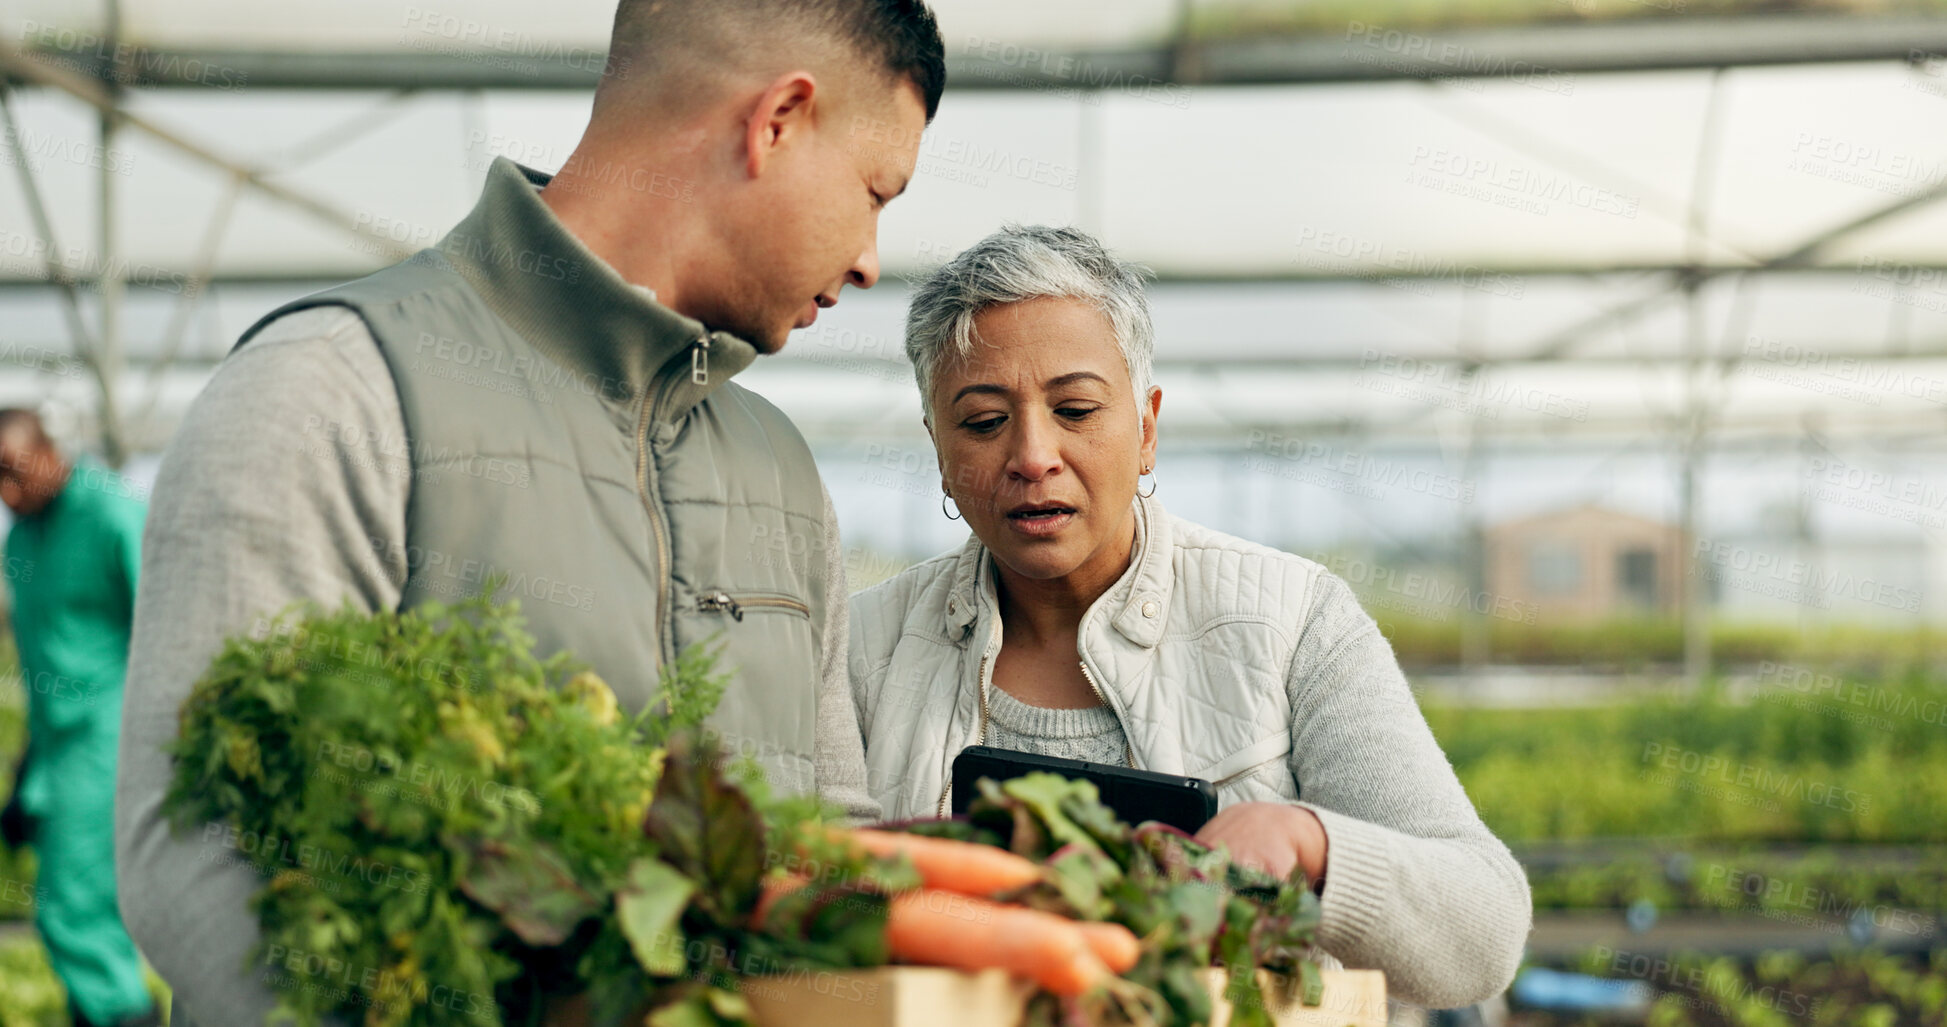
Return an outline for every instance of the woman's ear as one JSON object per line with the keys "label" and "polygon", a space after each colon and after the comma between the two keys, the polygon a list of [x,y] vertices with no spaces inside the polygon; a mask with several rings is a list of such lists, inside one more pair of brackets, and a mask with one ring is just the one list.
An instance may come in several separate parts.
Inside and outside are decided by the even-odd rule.
{"label": "woman's ear", "polygon": [[928,415],[922,415],[922,425],[934,450],[936,466],[942,476],[942,490],[946,492],[944,461]]}
{"label": "woman's ear", "polygon": [[1143,466],[1154,468],[1155,457],[1158,434],[1158,422],[1162,397],[1161,387],[1152,386],[1147,391],[1140,409],[1142,439],[1141,444]]}

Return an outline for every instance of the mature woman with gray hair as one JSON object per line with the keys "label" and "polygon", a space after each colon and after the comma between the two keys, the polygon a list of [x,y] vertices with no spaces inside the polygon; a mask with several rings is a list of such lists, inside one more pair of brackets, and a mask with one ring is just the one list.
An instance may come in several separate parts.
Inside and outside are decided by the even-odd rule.
{"label": "mature woman with gray hair", "polygon": [[850,668],[873,792],[894,819],[945,814],[953,756],[975,743],[1196,777],[1215,783],[1222,807],[1198,837],[1283,876],[1299,866],[1321,893],[1320,946],[1347,965],[1383,969],[1399,999],[1439,1008],[1469,1005],[1505,989],[1519,963],[1532,912],[1525,876],[1507,849],[1483,825],[1418,710],[1389,645],[1344,582],[1311,561],[1168,516],[1156,494],[1155,459],[1161,391],[1151,383],[1153,335],[1140,272],[1076,229],[1007,227],[924,277],[911,301],[906,340],[943,479],[943,511],[973,529],[967,543],[852,598]]}

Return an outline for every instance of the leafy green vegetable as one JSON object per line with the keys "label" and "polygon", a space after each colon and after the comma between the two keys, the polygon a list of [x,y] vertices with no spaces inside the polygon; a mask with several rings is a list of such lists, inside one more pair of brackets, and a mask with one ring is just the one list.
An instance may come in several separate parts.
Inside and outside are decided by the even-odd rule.
{"label": "leafy green vegetable", "polygon": [[907,826],[913,832],[997,845],[1047,864],[1054,870],[1048,882],[1032,887],[1016,901],[1078,919],[1107,920],[1127,925],[1142,941],[1142,958],[1124,978],[1146,988],[1152,1000],[1131,1005],[1125,995],[1098,996],[1089,1007],[1064,1010],[1052,995],[1038,995],[1029,1009],[1031,1024],[1066,1023],[1076,1013],[1092,1024],[1209,1023],[1214,1013],[1212,999],[1197,971],[1214,964],[1226,968],[1235,1027],[1268,1027],[1271,1018],[1255,972],[1261,967],[1300,976],[1304,1003],[1317,1006],[1323,985],[1316,966],[1303,957],[1320,920],[1319,904],[1300,871],[1284,882],[1230,862],[1224,851],[1210,849],[1174,828],[1154,822],[1131,828],[1101,802],[1093,783],[1036,773],[1002,783],[984,779],[965,821],[926,822]]}
{"label": "leafy green vegetable", "polygon": [[[643,827],[659,854],[643,860],[663,869],[638,868],[642,874],[673,873],[694,886],[675,933],[664,924],[634,923],[625,908],[624,927],[651,972],[681,978],[658,982],[650,1023],[680,1026],[741,1024],[749,1015],[738,991],[742,978],[782,974],[801,968],[826,969],[884,965],[887,891],[915,886],[918,880],[835,841],[823,825],[834,814],[812,798],[772,799],[760,776],[744,771],[734,783],[719,751],[706,741],[671,738],[662,775]],[[810,879],[773,905],[760,924],[755,916],[764,880],[789,876]],[[682,939],[680,967],[658,947],[679,932]]]}
{"label": "leafy green vegetable", "polygon": [[686,967],[685,947],[679,921],[695,889],[694,884],[677,870],[657,860],[642,859],[632,867],[627,887],[617,895],[617,903],[621,926],[642,966],[652,974],[671,976],[679,975]]}
{"label": "leafy green vegetable", "polygon": [[491,1024],[534,1015],[547,996],[589,991],[598,1009],[617,1010],[647,993],[651,973],[673,967],[683,948],[638,950],[624,923],[640,931],[689,897],[680,878],[640,866],[658,847],[641,828],[660,776],[662,743],[700,727],[723,691],[708,655],[694,650],[666,669],[657,700],[635,716],[623,717],[608,686],[565,653],[537,660],[516,606],[479,597],[452,606],[430,603],[401,614],[293,607],[259,635],[228,641],[185,705],[166,806],[178,828],[198,827],[212,858],[249,862],[267,879],[253,901],[262,929],[259,970],[281,995],[279,1011],[308,1025],[333,1012],[370,1025]]}
{"label": "leafy green vegetable", "polygon": [[707,752],[699,752],[684,739],[671,742],[655,799],[648,811],[644,829],[665,862],[699,886],[694,905],[696,915],[719,925],[743,924],[755,909],[765,868],[765,824],[748,796],[725,779]]}
{"label": "leafy green vegetable", "polygon": [[500,914],[502,922],[526,944],[544,946],[561,945],[577,925],[601,908],[600,901],[576,880],[572,866],[550,846],[530,840],[517,847],[497,840],[448,839],[448,846],[468,852],[472,858],[472,870],[458,881],[460,890],[483,906]]}

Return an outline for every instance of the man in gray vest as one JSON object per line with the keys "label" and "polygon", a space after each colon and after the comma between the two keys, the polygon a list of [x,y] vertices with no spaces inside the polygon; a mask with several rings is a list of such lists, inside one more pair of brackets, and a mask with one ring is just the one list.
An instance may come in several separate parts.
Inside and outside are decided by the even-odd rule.
{"label": "man in gray vest", "polygon": [[116,814],[121,906],[130,933],[175,991],[174,1023],[260,1025],[273,1002],[264,972],[247,967],[258,935],[247,901],[260,882],[223,830],[172,834],[160,812],[179,707],[225,637],[249,631],[295,599],[385,609],[471,595],[496,576],[520,603],[542,652],[569,648],[603,675],[629,711],[647,704],[660,667],[689,645],[720,637],[734,681],[713,724],[732,751],[753,756],[782,791],[818,791],[860,817],[874,816],[846,674],[846,593],[833,513],[804,439],[776,408],[728,379],[836,302],[844,284],[866,289],[878,279],[877,215],[910,179],[945,77],[940,33],[921,0],[622,0],[591,121],[577,149],[553,179],[502,159],[492,165],[475,209],[436,245],[375,275],[289,304],[252,327],[190,410],[161,465],[146,530],[123,730]]}

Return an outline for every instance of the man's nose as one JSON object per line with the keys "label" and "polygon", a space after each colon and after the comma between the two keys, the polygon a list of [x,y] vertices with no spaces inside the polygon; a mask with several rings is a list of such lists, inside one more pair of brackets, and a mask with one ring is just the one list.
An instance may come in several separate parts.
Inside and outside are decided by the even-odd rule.
{"label": "man's nose", "polygon": [[869,289],[878,282],[880,275],[880,268],[875,239],[870,242],[846,275],[847,282],[858,288]]}

